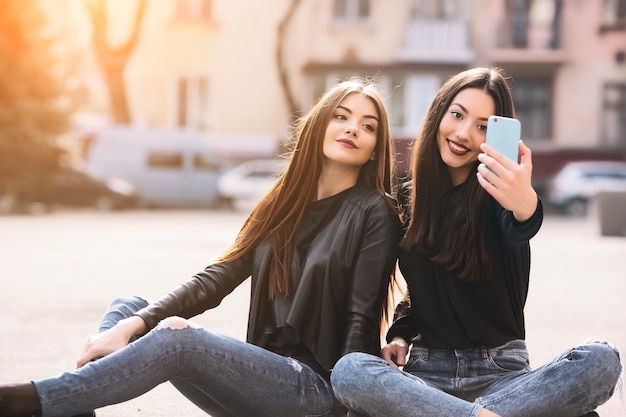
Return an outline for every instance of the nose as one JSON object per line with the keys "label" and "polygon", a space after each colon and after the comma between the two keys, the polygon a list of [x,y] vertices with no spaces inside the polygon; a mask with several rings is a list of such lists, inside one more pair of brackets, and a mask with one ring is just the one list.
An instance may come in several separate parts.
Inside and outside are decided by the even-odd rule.
{"label": "nose", "polygon": [[466,123],[460,123],[456,132],[456,135],[458,139],[469,139],[470,133],[471,125],[470,121]]}
{"label": "nose", "polygon": [[351,126],[347,126],[345,129],[345,133],[348,135],[353,135],[355,138],[357,135],[358,129],[355,129],[357,128]]}

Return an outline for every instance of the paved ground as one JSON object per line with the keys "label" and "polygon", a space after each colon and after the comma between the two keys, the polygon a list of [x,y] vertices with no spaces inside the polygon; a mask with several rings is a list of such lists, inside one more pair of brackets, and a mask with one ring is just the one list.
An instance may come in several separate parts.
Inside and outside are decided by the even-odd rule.
{"label": "paved ground", "polygon": [[[104,214],[91,212],[59,212],[37,216],[0,216],[0,322],[2,331],[0,339],[0,384],[49,376],[72,368],[86,338],[95,331],[95,326],[108,302],[117,295],[134,294],[158,297],[203,267],[232,241],[243,220],[243,212],[175,210],[171,211],[141,211]],[[596,218],[580,220],[548,216],[540,233],[533,241],[533,259],[531,289],[527,306],[527,338],[533,367],[546,362],[568,347],[592,336],[605,337],[626,353],[626,237],[609,238],[599,236]],[[167,416],[199,417],[204,415],[166,384],[135,400],[100,410],[98,417]],[[246,284],[227,298],[221,306],[198,317],[195,322],[235,337],[244,338],[249,289]],[[617,394],[599,410],[601,417],[624,417],[626,408]]]}

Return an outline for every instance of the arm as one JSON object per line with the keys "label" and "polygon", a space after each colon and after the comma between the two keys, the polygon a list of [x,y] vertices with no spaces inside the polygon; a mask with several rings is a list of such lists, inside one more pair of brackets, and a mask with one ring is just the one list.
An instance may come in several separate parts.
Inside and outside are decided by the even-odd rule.
{"label": "arm", "polygon": [[413,338],[419,334],[415,326],[411,314],[411,304],[410,297],[408,296],[396,306],[393,323],[387,334],[386,339],[388,344],[382,348],[381,355],[387,362],[393,366],[404,366],[406,362],[406,356],[408,352],[408,348]]}
{"label": "arm", "polygon": [[216,263],[208,266],[201,272],[197,274],[191,279],[177,287],[168,294],[135,314],[142,318],[149,330],[155,327],[162,319],[172,316],[179,316],[185,318],[190,318],[214,307],[218,306],[224,297],[229,294],[240,284],[251,275],[251,264],[252,254],[248,253],[244,257],[228,263]]}
{"label": "arm", "polygon": [[390,275],[395,267],[398,251],[398,244],[401,234],[401,226],[396,214],[392,212],[382,199],[377,199],[375,205],[368,214],[361,239],[359,252],[356,256],[352,279],[345,310],[346,318],[346,333],[342,354],[358,351],[379,355],[380,351],[380,325],[379,320],[382,304],[388,289]]}
{"label": "arm", "polygon": [[225,296],[231,292],[250,275],[249,255],[227,264],[219,263],[211,265],[188,281],[180,285],[164,297],[126,319],[121,320],[114,326],[108,330],[90,337],[77,362],[78,368],[94,359],[108,355],[126,346],[133,335],[141,335],[157,325],[159,321],[170,316],[192,317],[218,305]]}

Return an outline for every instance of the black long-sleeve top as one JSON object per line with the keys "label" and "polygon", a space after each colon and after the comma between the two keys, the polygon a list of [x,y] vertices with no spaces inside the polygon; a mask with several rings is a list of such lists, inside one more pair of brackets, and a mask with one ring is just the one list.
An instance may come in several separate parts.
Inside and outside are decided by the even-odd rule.
{"label": "black long-sleeve top", "polygon": [[[452,272],[429,260],[426,256],[404,250],[400,253],[399,264],[402,275],[406,281],[411,303],[398,305],[393,325],[386,334],[388,342],[398,335],[409,343],[419,335],[419,344],[429,347],[460,349],[482,346],[495,347],[514,339],[525,339],[524,308],[528,292],[530,268],[530,249],[529,240],[539,231],[543,218],[543,209],[540,199],[534,214],[526,222],[518,222],[510,211],[505,209],[489,196],[486,206],[486,225],[487,243],[492,251],[493,271],[484,283],[471,283],[460,279]],[[463,192],[461,187],[451,192]]]}
{"label": "black long-sleeve top", "polygon": [[161,299],[137,313],[151,329],[163,318],[175,315],[188,318],[214,307],[248,277],[252,279],[247,341],[277,353],[299,359],[327,377],[331,368],[341,355],[355,350],[380,355],[380,332],[378,317],[389,279],[397,258],[401,227],[397,214],[388,205],[384,197],[367,185],[359,184],[336,195],[310,204],[296,233],[290,272],[290,297],[279,294],[272,301],[268,297],[268,285],[271,251],[269,240],[264,241],[248,254],[232,262],[218,262],[211,265]]}

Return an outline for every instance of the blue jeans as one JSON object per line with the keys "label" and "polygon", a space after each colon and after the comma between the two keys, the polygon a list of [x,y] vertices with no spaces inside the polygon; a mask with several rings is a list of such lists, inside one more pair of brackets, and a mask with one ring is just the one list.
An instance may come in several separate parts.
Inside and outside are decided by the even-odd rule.
{"label": "blue jeans", "polygon": [[483,407],[504,417],[570,417],[581,416],[607,401],[614,391],[622,369],[617,349],[604,342],[590,342],[569,350],[550,363],[535,370],[531,370],[524,340],[514,340],[500,347],[453,350],[447,349],[431,349],[421,346],[413,346],[409,359],[403,371],[393,367],[381,358],[362,353],[351,353],[340,359],[332,370],[331,381],[337,398],[349,408],[373,417],[383,416],[425,417],[430,416],[463,417],[475,417]]}
{"label": "blue jeans", "polygon": [[[157,327],[119,351],[89,363],[74,371],[64,373],[54,378],[33,381],[40,400],[43,417],[66,417],[138,397],[160,384],[169,381],[186,397],[211,416],[331,416],[335,402],[329,382],[305,364],[242,341],[214,333],[194,325],[181,318],[169,318],[162,321]],[[146,305],[147,301],[137,297],[114,300],[102,321],[100,331],[105,330]]]}

